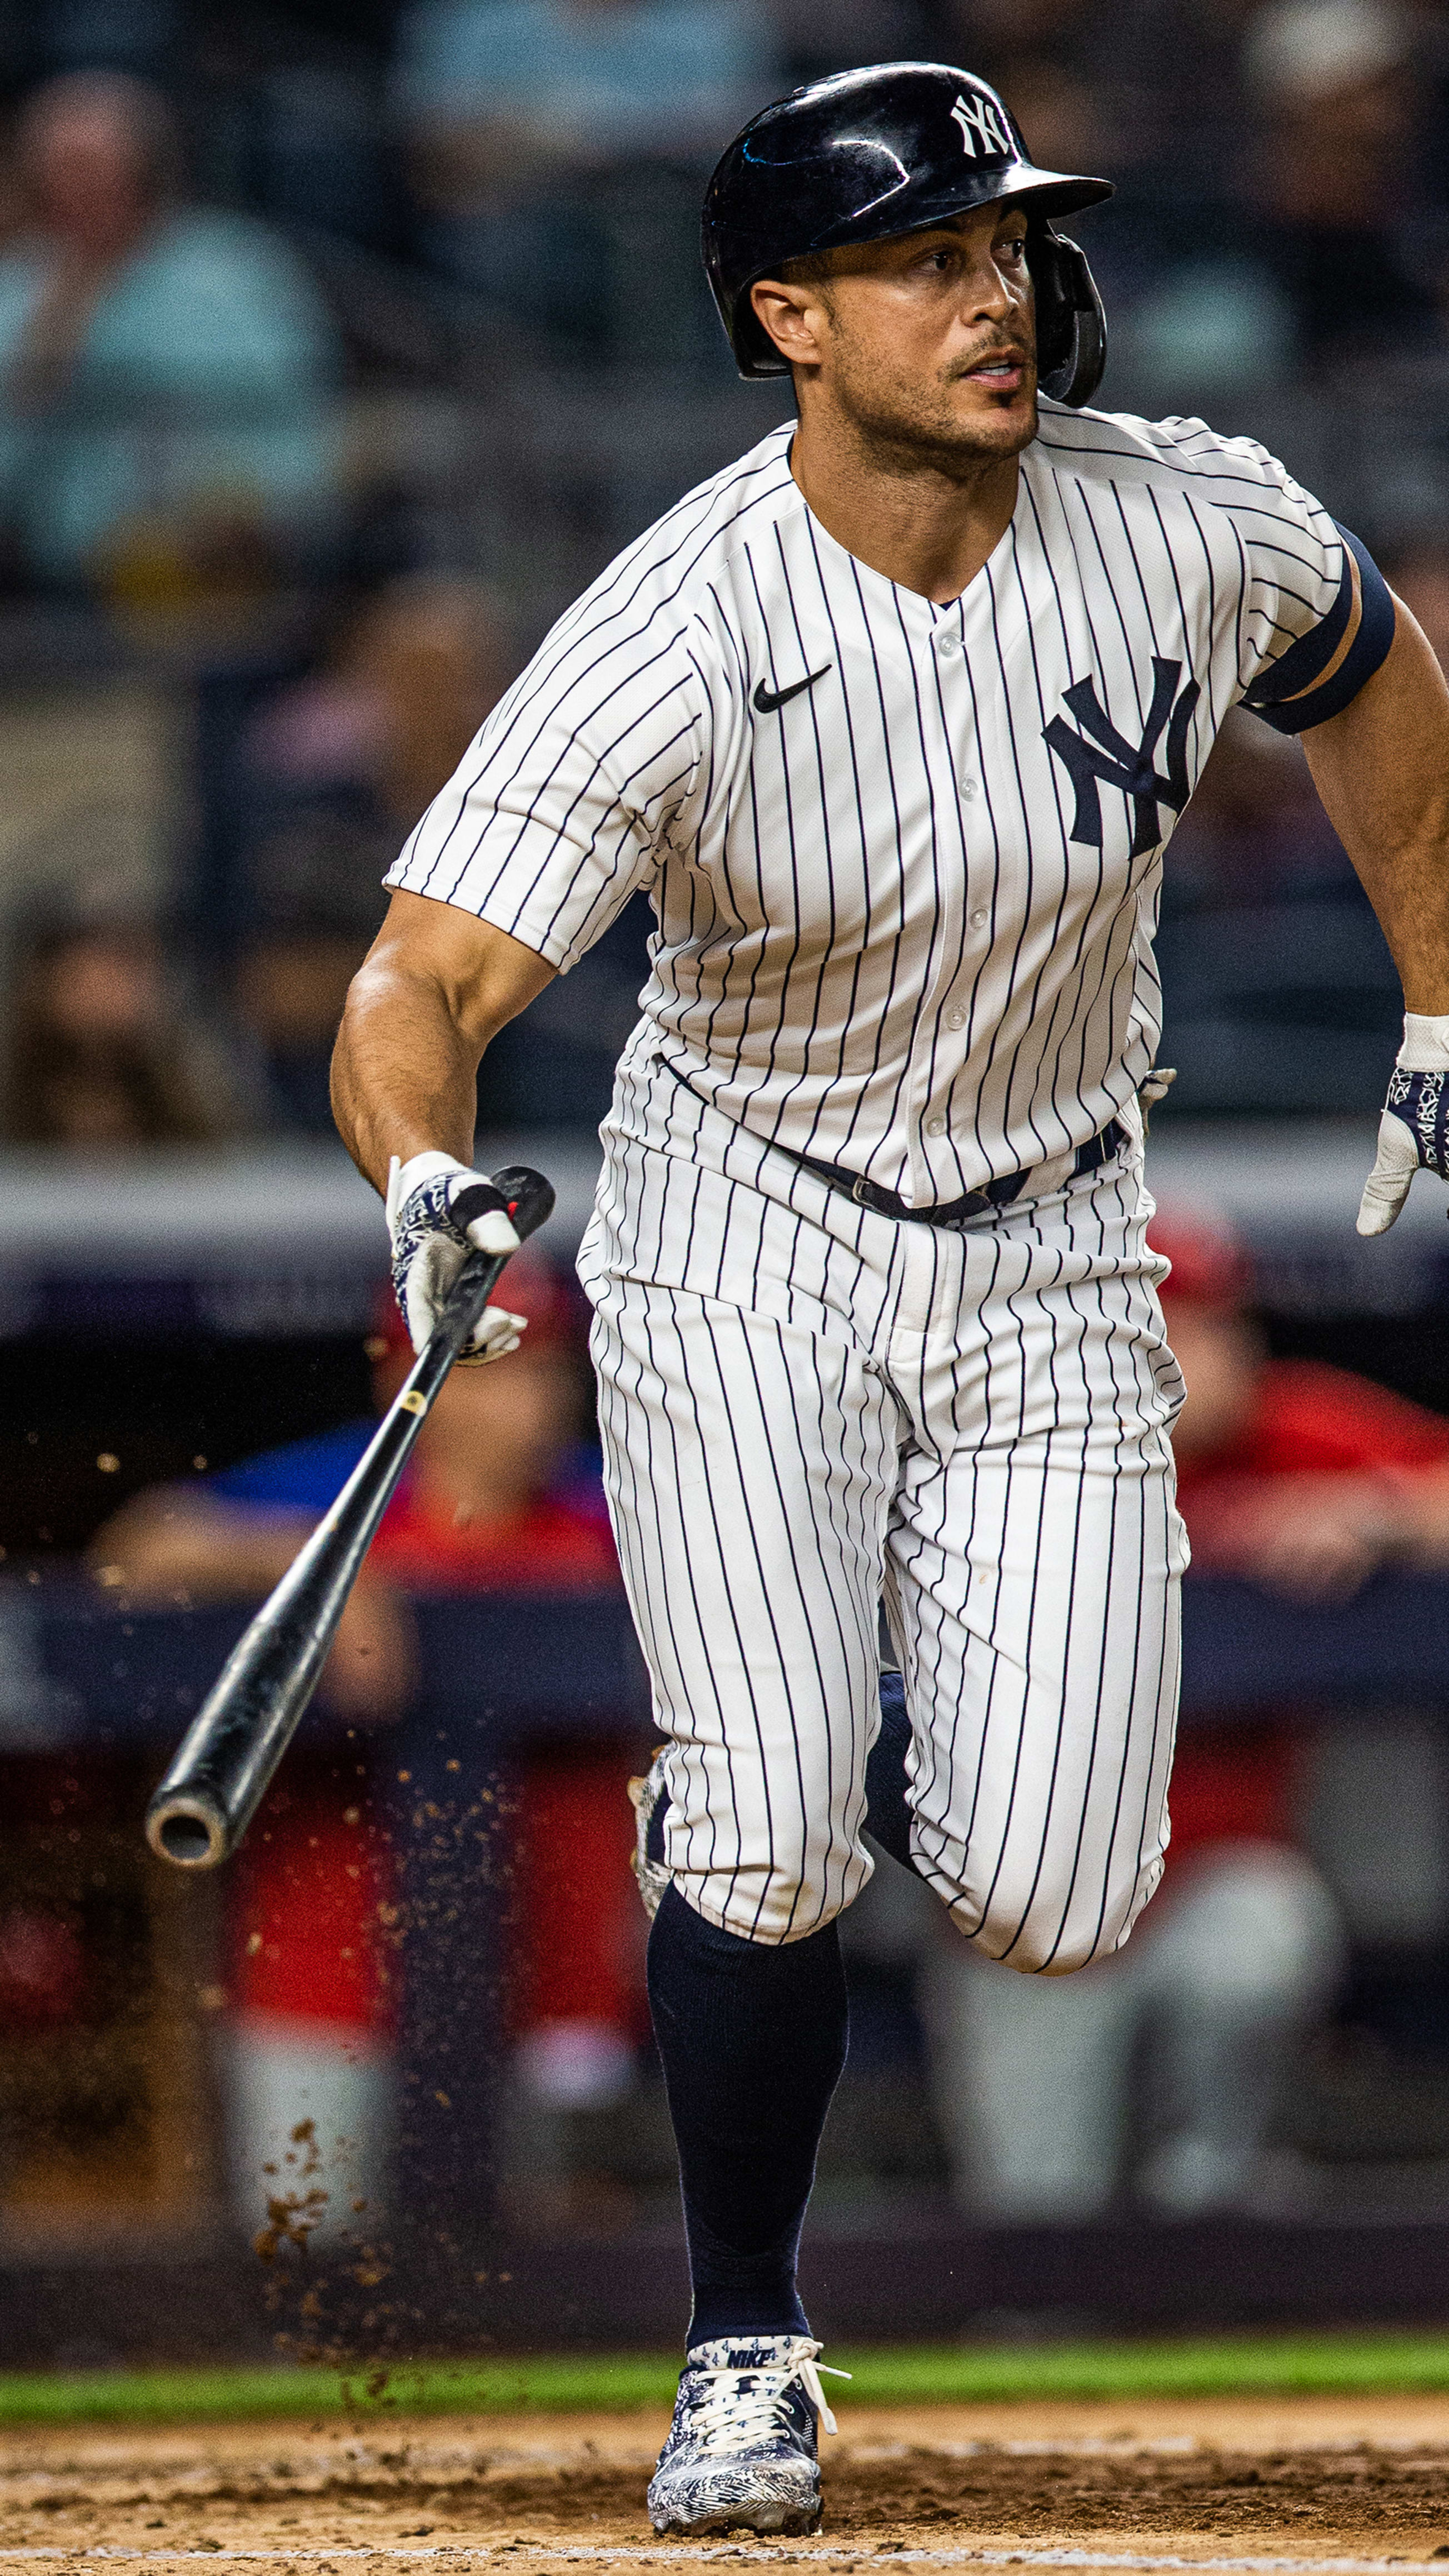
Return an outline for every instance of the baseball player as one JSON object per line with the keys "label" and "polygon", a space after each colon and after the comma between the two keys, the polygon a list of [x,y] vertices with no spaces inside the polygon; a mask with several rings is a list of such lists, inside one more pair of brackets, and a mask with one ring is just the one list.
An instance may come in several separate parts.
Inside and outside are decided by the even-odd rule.
{"label": "baseball player", "polygon": [[[1155,1292],[1139,1109],[1159,1030],[1152,943],[1164,849],[1230,706],[1303,734],[1316,785],[1374,900],[1402,972],[1410,1013],[1361,1224],[1390,1223],[1418,1164],[1449,1172],[1449,698],[1429,648],[1360,545],[1251,440],[1086,409],[1104,363],[1103,315],[1083,254],[1053,222],[1110,194],[1107,182],[1038,169],[1002,99],[959,68],[903,62],[832,77],[765,109],[722,157],[705,201],[705,261],[743,375],[792,375],[798,413],[629,546],[563,618],[495,712],[391,870],[392,911],[350,998],[335,1075],[341,1132],[387,1200],[400,1294],[416,1334],[463,1255],[478,1056],[491,1037],[647,888],[656,914],[651,973],[603,1131],[604,1171],[584,1248],[610,1507],[666,1746],[643,1794],[652,2003],[679,2151],[695,2305],[674,2423],[648,2497],[657,2528],[801,2530],[818,2517],[817,2420],[832,2428],[794,2267],[818,2141],[847,2040],[837,1919],[868,1879],[866,1762],[877,1734],[881,1608],[902,1669],[906,1723],[877,1821],[981,1951],[1032,1975],[1069,1972],[1125,1942],[1163,1867],[1184,1555],[1168,1435],[1182,1393]],[[501,1313],[481,1328],[479,1358],[515,1332]]]}

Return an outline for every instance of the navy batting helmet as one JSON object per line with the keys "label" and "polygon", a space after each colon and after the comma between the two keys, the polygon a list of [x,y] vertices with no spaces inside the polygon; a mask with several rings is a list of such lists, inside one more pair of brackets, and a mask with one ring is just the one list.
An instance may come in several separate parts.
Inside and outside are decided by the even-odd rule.
{"label": "navy batting helmet", "polygon": [[900,236],[1000,199],[1023,200],[1028,218],[1028,261],[1035,285],[1039,376],[1043,392],[1075,406],[1090,400],[1105,365],[1105,326],[1100,299],[1081,248],[1056,232],[1049,218],[1100,202],[1114,193],[1109,181],[1042,170],[1032,163],[1020,130],[999,95],[979,77],[948,65],[899,61],[846,72],[798,89],[753,117],[719,160],[706,190],[702,249],[712,291],[742,376],[760,378],[790,372],[753,311],[748,290],[791,260],[839,246]]}

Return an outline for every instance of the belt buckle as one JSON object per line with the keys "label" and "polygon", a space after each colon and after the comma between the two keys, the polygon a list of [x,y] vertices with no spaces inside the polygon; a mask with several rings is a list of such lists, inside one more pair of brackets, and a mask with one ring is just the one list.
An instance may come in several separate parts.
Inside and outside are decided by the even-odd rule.
{"label": "belt buckle", "polygon": [[850,1196],[855,1203],[872,1212],[898,1222],[911,1212],[903,1209],[897,1195],[874,1182],[867,1175],[857,1175],[851,1185]]}

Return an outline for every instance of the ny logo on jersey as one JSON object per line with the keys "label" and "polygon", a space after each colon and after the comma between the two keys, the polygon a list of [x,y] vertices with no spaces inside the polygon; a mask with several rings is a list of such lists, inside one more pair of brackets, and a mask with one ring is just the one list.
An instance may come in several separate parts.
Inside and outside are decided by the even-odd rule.
{"label": "ny logo on jersey", "polygon": [[[1175,815],[1183,810],[1190,793],[1186,756],[1188,729],[1201,689],[1191,678],[1176,696],[1183,663],[1153,657],[1153,697],[1139,745],[1120,734],[1102,708],[1090,678],[1076,683],[1064,693],[1063,703],[1082,730],[1076,731],[1058,714],[1043,731],[1044,740],[1063,762],[1074,787],[1076,803],[1070,839],[1100,849],[1103,841],[1100,788],[1104,785],[1121,791],[1133,804],[1132,856],[1148,851],[1162,837],[1158,808],[1165,803]],[[1166,778],[1155,767],[1157,747],[1166,730]]]}
{"label": "ny logo on jersey", "polygon": [[977,157],[978,141],[985,155],[1000,154],[1011,158],[1013,147],[994,100],[980,92],[972,92],[969,97],[960,93],[950,114],[960,127],[964,151],[971,159]]}

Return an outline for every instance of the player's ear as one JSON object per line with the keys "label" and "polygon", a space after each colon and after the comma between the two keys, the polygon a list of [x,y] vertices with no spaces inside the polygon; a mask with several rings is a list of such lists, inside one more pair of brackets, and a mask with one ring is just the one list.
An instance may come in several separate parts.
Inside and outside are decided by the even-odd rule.
{"label": "player's ear", "polygon": [[829,317],[827,303],[818,285],[793,284],[773,279],[757,281],[749,292],[754,313],[773,344],[790,365],[808,365],[819,362]]}

